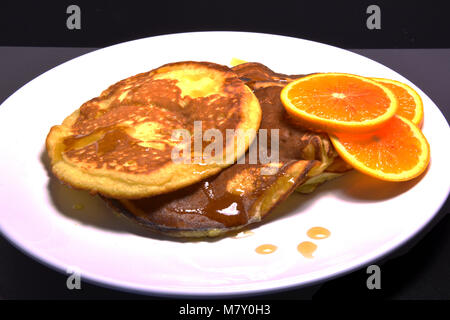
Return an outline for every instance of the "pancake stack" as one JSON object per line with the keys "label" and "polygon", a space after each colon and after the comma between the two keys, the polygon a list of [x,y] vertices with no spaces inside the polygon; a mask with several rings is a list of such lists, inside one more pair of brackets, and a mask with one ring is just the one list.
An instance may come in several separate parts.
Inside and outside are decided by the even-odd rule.
{"label": "pancake stack", "polygon": [[[302,75],[290,76],[276,73],[260,63],[245,63],[232,68],[207,62],[188,61],[168,64],[148,72],[136,75],[118,82],[102,92],[100,96],[85,103],[59,125],[51,128],[46,143],[53,173],[64,183],[100,195],[112,208],[144,226],[172,236],[193,237],[208,237],[217,236],[259,221],[294,191],[311,192],[317,185],[350,169],[336,154],[326,134],[311,132],[291,122],[279,98],[281,89],[288,83]],[[193,139],[189,140],[190,159],[203,159],[199,161],[173,162],[173,150],[181,144],[173,134],[175,129],[194,134],[197,121],[201,121],[201,133],[214,129],[226,136],[227,130],[254,132],[238,143],[238,137],[223,140],[221,151],[206,161],[201,157],[208,143],[196,148]],[[259,153],[271,151],[272,129],[277,129],[278,141],[278,162],[250,161],[251,143]],[[267,129],[267,145],[258,144],[257,134],[259,129]]]}

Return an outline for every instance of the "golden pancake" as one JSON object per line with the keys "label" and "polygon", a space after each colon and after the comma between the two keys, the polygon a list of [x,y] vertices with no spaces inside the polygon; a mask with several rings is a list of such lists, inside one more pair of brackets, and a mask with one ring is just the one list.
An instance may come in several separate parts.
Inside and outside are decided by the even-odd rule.
{"label": "golden pancake", "polygon": [[51,160],[52,171],[62,181],[74,187],[115,198],[132,199],[165,193],[193,184],[215,174],[232,163],[246,151],[255,136],[246,136],[243,147],[237,148],[237,138],[223,141],[223,151],[206,160],[201,158],[207,143],[201,140],[200,149],[194,147],[194,137],[190,136],[188,142],[184,141],[184,146],[189,145],[190,159],[200,159],[200,161],[173,161],[173,150],[180,145],[180,137],[173,137],[174,130],[184,130],[193,135],[196,131],[194,121],[201,121],[200,135],[209,129],[216,129],[225,137],[225,129],[256,131],[259,127],[261,118],[261,110],[257,99],[249,88],[228,67],[212,63],[187,61],[168,64],[148,72],[129,77],[109,87],[98,97],[86,102],[77,110],[65,119],[61,125],[52,127],[46,141],[47,150]]}
{"label": "golden pancake", "polygon": [[[250,164],[248,160],[253,147],[246,153],[244,163],[237,163],[225,169],[218,174],[194,185],[163,195],[134,200],[125,200],[105,199],[113,208],[135,221],[154,230],[173,236],[192,237],[217,236],[230,231],[234,231],[261,220],[275,207],[292,193],[295,189],[300,187],[312,178],[320,176],[337,157],[327,134],[311,132],[292,123],[280,100],[280,93],[284,85],[296,76],[288,76],[275,73],[261,64],[251,63],[232,69],[253,88],[262,108],[262,119],[260,129],[267,129],[267,146],[257,144],[258,151],[264,147],[271,151],[271,129],[277,129],[279,139],[278,162]],[[271,169],[275,169],[275,173],[269,174]],[[317,181],[311,180],[315,185]]]}

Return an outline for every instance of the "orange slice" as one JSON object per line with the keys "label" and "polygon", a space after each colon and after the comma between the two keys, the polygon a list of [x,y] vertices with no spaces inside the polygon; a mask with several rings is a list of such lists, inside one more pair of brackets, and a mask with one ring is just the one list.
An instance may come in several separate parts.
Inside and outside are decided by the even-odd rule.
{"label": "orange slice", "polygon": [[398,101],[398,107],[397,114],[411,121],[418,126],[421,127],[423,122],[423,105],[422,100],[418,93],[413,89],[409,86],[401,82],[393,80],[388,79],[374,78],[370,78],[377,82],[382,84],[393,92],[396,97]]}
{"label": "orange slice", "polygon": [[398,105],[395,95],[383,85],[371,79],[356,75],[339,73],[319,73],[309,75],[298,79],[288,84],[281,92],[281,99],[288,113],[301,124],[309,128],[332,132],[351,132],[355,133],[371,131],[381,126],[387,121],[394,116]]}
{"label": "orange slice", "polygon": [[370,133],[354,135],[350,134],[330,134],[331,141],[339,154],[344,160],[358,170],[373,177],[389,181],[404,181],[412,179],[424,172],[428,165],[430,158],[430,152],[429,145],[425,137],[419,128],[409,120],[397,115],[396,115],[381,128],[375,131]]}

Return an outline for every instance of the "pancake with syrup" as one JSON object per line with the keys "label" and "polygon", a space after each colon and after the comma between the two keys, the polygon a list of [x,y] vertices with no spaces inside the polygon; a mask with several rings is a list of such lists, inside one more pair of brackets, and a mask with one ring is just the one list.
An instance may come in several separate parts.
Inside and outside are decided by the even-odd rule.
{"label": "pancake with syrup", "polygon": [[[219,172],[231,164],[246,151],[255,136],[246,136],[244,147],[236,148],[237,138],[224,141],[221,154],[216,154],[207,161],[178,162],[172,161],[172,151],[180,142],[179,138],[174,138],[172,134],[176,129],[184,129],[193,135],[194,129],[194,121],[201,121],[201,133],[209,129],[217,129],[225,136],[225,129],[256,131],[259,127],[261,118],[261,109],[256,97],[244,82],[228,67],[212,63],[187,61],[168,64],[148,72],[139,74],[120,81],[102,92],[100,96],[88,101],[64,120],[62,124],[52,127],[47,137],[46,143],[53,173],[62,181],[74,187],[117,199],[135,199],[169,192],[191,185]],[[190,138],[192,160],[201,156],[193,144],[194,136]],[[206,146],[202,142],[200,153]]]}
{"label": "pancake with syrup", "polygon": [[[262,163],[250,164],[249,158],[250,150],[246,153],[244,163],[237,163],[225,169],[218,174],[188,187],[164,195],[134,200],[105,199],[110,206],[135,221],[147,227],[172,236],[187,237],[210,237],[236,230],[255,222],[261,221],[274,207],[285,199],[295,190],[314,178],[305,192],[310,192],[313,187],[323,181],[320,177],[338,158],[327,135],[323,133],[315,133],[292,124],[280,100],[280,92],[285,85],[301,75],[290,76],[276,73],[260,63],[247,63],[233,68],[237,75],[253,90],[259,101],[262,109],[261,129],[268,129],[267,148],[271,150],[271,129],[278,129],[279,143],[279,161],[275,163]],[[335,165],[335,170],[346,171],[341,165]],[[257,148],[266,147],[258,143]],[[274,169],[273,174],[267,174]]]}

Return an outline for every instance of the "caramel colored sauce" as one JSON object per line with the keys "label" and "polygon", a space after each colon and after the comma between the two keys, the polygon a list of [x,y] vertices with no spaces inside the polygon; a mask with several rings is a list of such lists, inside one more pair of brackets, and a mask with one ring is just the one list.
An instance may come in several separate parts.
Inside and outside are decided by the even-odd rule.
{"label": "caramel colored sauce", "polygon": [[103,128],[101,129],[97,129],[92,132],[88,134],[83,134],[66,137],[63,141],[64,149],[63,151],[66,152],[73,149],[77,149],[82,148],[96,142],[98,140],[102,138],[102,137],[105,133]]}
{"label": "caramel colored sauce", "polygon": [[213,220],[221,223],[228,227],[235,225],[245,225],[248,221],[248,217],[243,203],[241,199],[231,194],[227,194],[224,196],[209,202],[204,209],[203,214],[209,218]]}
{"label": "caramel colored sauce", "polygon": [[261,254],[270,254],[276,251],[277,250],[277,246],[270,244],[264,244],[259,246],[255,249],[256,253]]}
{"label": "caramel colored sauce", "polygon": [[307,236],[311,238],[312,239],[321,240],[319,239],[324,239],[329,237],[331,233],[328,229],[321,227],[311,227],[307,232]]}
{"label": "caramel colored sauce", "polygon": [[109,152],[114,151],[121,142],[126,142],[129,144],[136,143],[137,140],[133,138],[127,134],[124,127],[114,127],[110,126],[110,127],[99,128],[88,134],[84,135],[78,135],[72,136],[65,138],[63,142],[65,146],[65,151],[81,148],[91,144],[95,142],[96,146],[97,152],[101,154]]}
{"label": "caramel colored sauce", "polygon": [[118,128],[114,128],[114,129],[107,131],[101,139],[95,142],[96,143],[97,153],[100,155],[107,153],[113,152],[119,147],[122,142],[128,145],[136,143],[136,140],[131,137],[126,133],[124,129]]}
{"label": "caramel colored sauce", "polygon": [[317,248],[317,245],[309,241],[303,241],[305,242],[301,242],[297,247],[297,250],[306,258],[313,258],[313,254]]}

